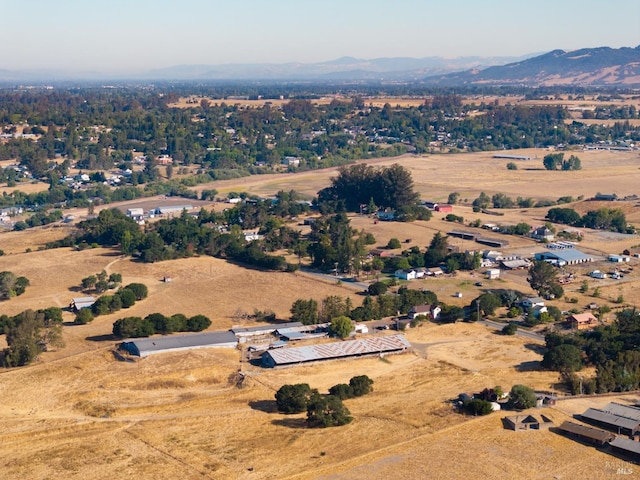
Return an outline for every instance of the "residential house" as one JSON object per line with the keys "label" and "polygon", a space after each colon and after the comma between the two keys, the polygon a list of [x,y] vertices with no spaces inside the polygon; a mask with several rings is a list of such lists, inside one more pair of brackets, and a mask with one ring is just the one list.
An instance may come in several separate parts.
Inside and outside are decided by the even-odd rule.
{"label": "residential house", "polygon": [[423,305],[418,305],[411,308],[408,313],[408,317],[412,320],[419,316],[425,316],[430,318],[436,320],[438,319],[441,312],[441,308],[435,304],[433,305],[425,304]]}
{"label": "residential house", "polygon": [[554,241],[554,234],[546,227],[542,226],[535,229],[530,234],[531,238],[542,241]]}
{"label": "residential house", "polygon": [[543,306],[545,305],[545,301],[543,298],[539,297],[526,297],[526,298],[520,301],[520,305],[524,308],[534,308],[538,306],[542,307]]}
{"label": "residential house", "polygon": [[417,278],[417,273],[414,269],[404,270],[400,269],[395,272],[395,276],[400,279],[406,280],[408,281],[413,280]]}
{"label": "residential house", "polygon": [[598,319],[594,315],[589,312],[584,313],[571,315],[568,319],[570,323],[572,328],[579,330],[587,330],[592,328],[598,324]]}

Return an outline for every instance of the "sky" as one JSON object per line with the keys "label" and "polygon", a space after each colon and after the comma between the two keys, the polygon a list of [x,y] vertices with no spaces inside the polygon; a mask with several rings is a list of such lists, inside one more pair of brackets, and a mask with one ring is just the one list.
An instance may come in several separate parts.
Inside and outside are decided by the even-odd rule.
{"label": "sky", "polygon": [[3,47],[0,54],[0,69],[17,70],[46,69],[119,73],[131,73],[177,65],[197,64],[322,62],[346,56],[368,59],[384,57],[408,57],[519,56],[558,49],[569,50],[602,46],[615,48],[640,46],[640,0],[377,0],[0,0],[0,28]]}

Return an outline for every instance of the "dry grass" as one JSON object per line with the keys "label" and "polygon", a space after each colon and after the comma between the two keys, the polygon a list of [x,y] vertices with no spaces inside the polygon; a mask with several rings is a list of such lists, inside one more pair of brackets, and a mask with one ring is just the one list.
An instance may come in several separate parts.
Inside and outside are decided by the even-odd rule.
{"label": "dry grass", "polygon": [[[137,263],[104,249],[21,252],[65,235],[67,229],[49,227],[2,234],[0,271],[11,270],[32,280],[24,295],[2,303],[2,313],[15,314],[25,309],[68,305],[82,277],[102,271],[122,273],[124,283],[141,282],[149,286],[150,296],[128,310],[98,318],[87,326],[63,326],[67,348],[42,354],[34,366],[0,372],[0,428],[3,433],[3,478],[111,478],[124,475],[135,478],[351,478],[466,478],[472,472],[483,478],[507,474],[511,478],[610,478],[613,458],[551,432],[510,432],[502,429],[499,413],[473,420],[453,413],[448,400],[462,393],[502,384],[505,389],[518,382],[548,391],[558,379],[556,374],[532,369],[540,361],[539,344],[517,337],[503,337],[477,324],[427,325],[405,332],[416,352],[403,355],[336,362],[278,370],[265,370],[240,363],[238,351],[210,349],[160,355],[136,362],[117,361],[110,336],[113,320],[130,315],[144,316],[153,312],[195,314],[202,313],[213,319],[212,329],[229,329],[237,311],[272,310],[281,318],[288,318],[290,305],[298,298],[322,298],[328,295],[349,295],[357,306],[361,299],[347,286],[301,274],[270,273],[247,269],[207,256],[150,264]],[[442,201],[453,190],[472,200],[480,190],[544,198],[615,191],[619,195],[637,193],[638,175],[637,153],[579,152],[584,168],[579,172],[545,172],[540,165],[544,150],[530,150],[538,161],[523,163],[518,171],[506,171],[505,160],[491,159],[491,154],[411,156],[376,161],[383,165],[399,162],[411,169],[422,197]],[[304,416],[274,414],[273,394],[282,384],[306,382],[323,392],[359,373],[375,379],[375,393],[346,403],[356,420],[345,427],[320,431],[302,429]],[[444,302],[465,305],[481,291],[508,288],[531,294],[524,272],[509,272],[476,288],[477,273],[417,281],[411,287],[433,289]],[[311,195],[328,184],[336,169],[322,171],[243,178],[199,187],[243,191],[265,195],[292,188]],[[353,227],[372,232],[381,246],[394,237],[424,249],[436,232],[456,228],[437,213],[431,221],[406,224],[375,222],[366,217],[352,217]],[[565,288],[579,300],[578,307],[592,300],[593,287],[601,286],[600,304],[615,305],[609,300],[622,293],[628,303],[636,302],[640,269],[633,259],[634,271],[622,281],[591,281],[587,296],[576,292],[588,268],[612,269],[614,264],[602,263],[573,268],[580,278]],[[498,217],[473,213],[469,207],[455,206],[455,213],[470,221],[541,224],[547,209],[513,209]],[[580,248],[593,253],[617,252],[639,242],[637,237],[619,237],[588,230]],[[562,403],[544,412],[558,424],[589,404],[583,400]],[[640,219],[639,208],[626,203],[606,204],[584,202],[571,205],[580,211],[600,206],[623,207],[629,219]],[[504,251],[530,253],[544,248],[530,240],[510,237],[511,246]],[[247,373],[241,389],[234,382],[240,368]],[[479,245],[452,239],[456,247],[474,249]],[[560,300],[553,302],[564,311],[576,306]],[[173,283],[160,282],[163,276],[173,276]],[[450,296],[459,290],[463,298]]]}

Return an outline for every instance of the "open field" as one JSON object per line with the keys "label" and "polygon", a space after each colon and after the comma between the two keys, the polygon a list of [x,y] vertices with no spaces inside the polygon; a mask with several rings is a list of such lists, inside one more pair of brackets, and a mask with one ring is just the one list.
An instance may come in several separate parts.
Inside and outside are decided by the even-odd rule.
{"label": "open field", "polygon": [[[416,188],[423,198],[438,201],[446,201],[448,194],[454,191],[460,192],[462,201],[466,200],[470,202],[483,190],[488,194],[504,193],[514,198],[518,196],[554,200],[565,195],[592,197],[597,193],[614,192],[619,196],[640,194],[640,152],[583,151],[565,152],[566,156],[574,154],[581,158],[582,170],[569,172],[544,170],[542,161],[544,156],[552,152],[547,149],[525,149],[507,152],[512,155],[531,156],[531,161],[516,161],[519,170],[507,170],[506,165],[510,160],[493,158],[498,152],[485,152],[466,154],[403,155],[399,157],[375,159],[366,163],[378,165],[400,164],[411,170]],[[222,194],[232,191],[244,191],[258,195],[274,195],[277,191],[294,189],[312,197],[321,189],[329,185],[331,177],[336,175],[337,167],[326,169],[306,172],[257,176],[208,183],[192,188],[197,191],[215,188]]]}
{"label": "open field", "polygon": [[[291,304],[298,298],[321,299],[329,295],[347,296],[358,306],[363,297],[351,286],[301,273],[264,273],[206,256],[143,265],[108,249],[36,251],[47,242],[65,236],[71,226],[49,226],[0,234],[0,269],[26,276],[31,282],[25,294],[0,304],[0,313],[11,315],[29,308],[67,307],[72,297],[85,295],[77,290],[82,278],[101,271],[123,274],[123,283],[140,282],[149,286],[149,297],[126,310],[97,318],[88,325],[72,325],[73,314],[64,312],[63,334],[67,347],[42,354],[34,366],[0,371],[0,429],[3,433],[1,478],[96,479],[117,477],[207,479],[378,479],[495,477],[526,479],[613,478],[617,459],[552,432],[514,432],[503,430],[499,413],[476,419],[454,414],[449,401],[457,395],[499,385],[507,389],[518,382],[543,390],[559,389],[557,373],[538,370],[542,344],[520,337],[504,337],[478,324],[424,325],[405,332],[415,351],[403,355],[333,362],[270,371],[240,363],[240,351],[211,349],[156,355],[138,362],[120,361],[113,352],[112,323],[123,316],[144,316],[152,312],[202,314],[212,318],[212,330],[223,330],[243,322],[238,314],[270,310],[287,320]],[[379,166],[400,163],[411,170],[421,198],[442,201],[454,190],[470,203],[481,192],[554,199],[566,195],[590,197],[596,193],[640,194],[640,167],[638,152],[578,152],[584,169],[577,172],[547,172],[541,168],[545,149],[509,153],[533,156],[532,162],[518,162],[519,171],[506,170],[507,159],[492,159],[492,153],[414,156],[374,160]],[[364,373],[376,381],[372,395],[345,401],[355,420],[345,427],[317,431],[304,428],[304,416],[275,414],[273,395],[282,384],[306,382],[322,391]],[[525,271],[513,271],[489,282],[479,273],[460,272],[456,276],[410,282],[411,287],[433,290],[443,302],[465,306],[482,291],[511,289],[530,294]],[[592,301],[615,307],[611,300],[623,294],[626,304],[639,305],[640,261],[632,258],[632,272],[622,281],[590,279],[587,295],[576,292],[589,269],[612,270],[614,265],[604,261],[569,268],[579,276],[564,288],[579,304],[556,300],[552,303],[565,311]],[[202,185],[194,189],[216,188],[221,192],[242,191],[265,196],[291,188],[311,196],[327,185],[336,168],[321,171],[248,177]],[[377,222],[365,216],[352,216],[352,226],[373,233],[378,247],[397,237],[403,249],[418,245],[423,251],[436,232],[469,227],[444,221],[445,214],[435,212],[431,221],[409,223]],[[486,223],[542,225],[546,209],[512,209],[499,216],[471,212],[471,207],[457,205],[453,213]],[[587,230],[579,249],[597,255],[619,252],[640,242],[640,237]],[[553,408],[531,411],[552,417],[556,425],[588,407],[606,403],[614,397],[563,401]],[[568,205],[582,213],[600,207],[623,208],[629,220],[640,225],[640,208],[633,202],[582,202]],[[532,240],[483,231],[488,236],[509,239],[505,253],[531,253],[545,248]],[[462,249],[488,249],[475,243],[452,238],[451,244]],[[242,388],[237,387],[237,371],[246,373]],[[595,287],[600,286],[600,298],[591,297]],[[138,200],[116,205],[129,209]],[[174,278],[169,284],[161,281],[165,275]],[[80,218],[87,209],[71,212]]]}

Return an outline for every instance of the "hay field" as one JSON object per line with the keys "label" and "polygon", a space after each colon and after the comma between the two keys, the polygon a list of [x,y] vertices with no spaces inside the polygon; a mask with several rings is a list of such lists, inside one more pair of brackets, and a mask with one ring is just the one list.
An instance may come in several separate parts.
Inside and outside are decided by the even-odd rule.
{"label": "hay field", "polygon": [[[531,156],[531,161],[517,161],[518,170],[507,170],[506,165],[510,160],[493,158],[498,152],[488,152],[453,154],[405,155],[398,157],[376,159],[365,163],[380,165],[401,164],[411,171],[416,189],[425,200],[446,201],[448,194],[454,191],[461,192],[461,200],[471,202],[482,190],[489,194],[504,193],[514,198],[518,196],[554,200],[565,195],[592,197],[597,193],[614,192],[619,196],[639,194],[640,176],[640,155],[636,152],[587,151],[565,152],[566,157],[575,153],[581,160],[583,170],[570,172],[544,170],[542,161],[544,156],[552,152],[547,149],[524,149],[507,152],[511,155]],[[274,195],[277,191],[294,189],[312,197],[330,184],[330,178],[336,175],[337,167],[308,172],[253,176],[198,185],[194,190],[215,188],[222,193],[243,191],[258,195]]]}

